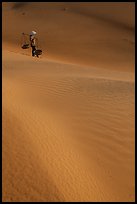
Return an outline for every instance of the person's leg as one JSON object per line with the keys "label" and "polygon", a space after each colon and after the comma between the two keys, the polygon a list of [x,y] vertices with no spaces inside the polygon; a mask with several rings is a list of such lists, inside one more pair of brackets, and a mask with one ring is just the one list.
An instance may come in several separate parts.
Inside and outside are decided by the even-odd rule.
{"label": "person's leg", "polygon": [[32,56],[35,56],[35,50],[36,50],[35,46],[32,46]]}
{"label": "person's leg", "polygon": [[32,46],[32,56],[34,56],[34,50]]}

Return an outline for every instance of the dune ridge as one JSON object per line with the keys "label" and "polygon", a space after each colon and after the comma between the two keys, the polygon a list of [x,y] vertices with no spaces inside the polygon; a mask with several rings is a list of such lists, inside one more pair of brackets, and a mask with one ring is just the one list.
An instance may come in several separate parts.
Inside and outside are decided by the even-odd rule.
{"label": "dune ridge", "polygon": [[[93,3],[90,7],[90,3],[59,3],[33,3],[35,4],[27,3],[23,3],[23,5],[11,3],[3,3],[3,21],[4,21],[2,30],[3,34],[3,47],[6,42],[11,43],[11,50],[14,49],[21,53],[20,45],[21,47],[21,32],[29,33],[30,29],[38,31],[39,46],[43,51],[43,55],[55,59],[63,60],[63,61],[104,68],[125,71],[134,71],[134,45],[135,39],[134,32],[135,22],[134,18],[135,14],[134,3],[105,3],[98,5],[98,3]],[[12,26],[15,22],[18,26],[14,27]],[[15,5],[21,5],[15,9],[14,10]],[[10,22],[8,26],[6,26],[6,22]],[[29,56],[31,54],[29,50],[28,52]],[[90,14],[90,18],[86,16]]]}

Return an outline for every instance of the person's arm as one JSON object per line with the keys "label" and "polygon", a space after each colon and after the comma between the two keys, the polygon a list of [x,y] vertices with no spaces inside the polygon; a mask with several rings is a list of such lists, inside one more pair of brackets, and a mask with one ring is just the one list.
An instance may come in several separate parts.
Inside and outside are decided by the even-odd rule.
{"label": "person's arm", "polygon": [[24,35],[28,35],[28,36],[30,35],[23,32],[22,34]]}

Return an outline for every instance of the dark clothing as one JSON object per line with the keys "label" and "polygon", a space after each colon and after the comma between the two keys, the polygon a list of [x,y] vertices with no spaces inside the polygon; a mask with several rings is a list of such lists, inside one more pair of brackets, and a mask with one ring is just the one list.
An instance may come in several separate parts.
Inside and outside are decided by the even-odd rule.
{"label": "dark clothing", "polygon": [[[31,34],[30,36],[30,42],[32,49],[32,56],[35,56],[36,45],[36,41],[35,36],[34,38]],[[38,58],[38,55],[37,56]]]}
{"label": "dark clothing", "polygon": [[36,46],[31,46],[32,48],[32,56],[36,56],[35,55]]}

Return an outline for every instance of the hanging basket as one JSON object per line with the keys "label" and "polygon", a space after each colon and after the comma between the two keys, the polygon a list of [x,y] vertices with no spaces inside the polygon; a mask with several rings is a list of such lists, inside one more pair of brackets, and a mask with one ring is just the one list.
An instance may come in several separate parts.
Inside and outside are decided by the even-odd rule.
{"label": "hanging basket", "polygon": [[31,46],[28,44],[24,44],[23,46],[22,44],[22,49],[27,49]]}
{"label": "hanging basket", "polygon": [[35,50],[35,55],[41,55],[42,54],[42,50],[38,49],[39,50]]}

